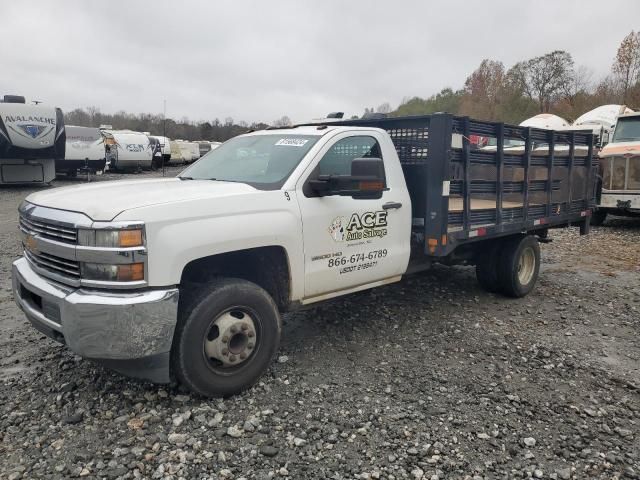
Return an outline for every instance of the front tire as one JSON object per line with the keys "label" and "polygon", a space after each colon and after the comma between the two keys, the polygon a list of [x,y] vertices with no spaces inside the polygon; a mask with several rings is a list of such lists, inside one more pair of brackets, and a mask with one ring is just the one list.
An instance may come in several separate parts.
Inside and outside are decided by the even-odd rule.
{"label": "front tire", "polygon": [[523,297],[532,291],[535,286],[539,274],[540,264],[540,249],[538,241],[536,237],[531,235],[520,235],[507,239],[503,244],[499,258],[497,272],[500,285],[500,291],[504,294],[516,298]]}
{"label": "front tire", "polygon": [[276,304],[266,291],[254,283],[240,279],[218,279],[206,284],[194,292],[186,292],[181,301],[179,322],[174,339],[172,351],[172,370],[178,382],[197,394],[208,397],[226,397],[239,393],[253,385],[269,367],[278,348],[281,331],[281,320]]}

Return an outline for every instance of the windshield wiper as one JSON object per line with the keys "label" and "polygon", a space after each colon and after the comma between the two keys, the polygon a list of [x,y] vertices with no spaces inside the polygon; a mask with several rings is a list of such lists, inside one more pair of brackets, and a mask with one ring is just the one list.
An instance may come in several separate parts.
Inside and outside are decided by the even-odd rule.
{"label": "windshield wiper", "polygon": [[245,183],[247,182],[236,180],[221,179],[215,178],[208,178],[205,180],[214,181],[224,182],[241,183]]}
{"label": "windshield wiper", "polygon": [[189,176],[179,176],[177,177],[181,180],[194,180],[194,178]]}

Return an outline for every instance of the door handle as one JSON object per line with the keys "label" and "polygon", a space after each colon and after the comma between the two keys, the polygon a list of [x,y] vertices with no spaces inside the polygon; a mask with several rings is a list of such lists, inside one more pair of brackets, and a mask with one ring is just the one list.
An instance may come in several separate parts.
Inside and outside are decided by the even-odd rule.
{"label": "door handle", "polygon": [[381,207],[385,210],[394,209],[398,209],[402,207],[402,203],[398,202],[389,202],[387,203],[386,203]]}

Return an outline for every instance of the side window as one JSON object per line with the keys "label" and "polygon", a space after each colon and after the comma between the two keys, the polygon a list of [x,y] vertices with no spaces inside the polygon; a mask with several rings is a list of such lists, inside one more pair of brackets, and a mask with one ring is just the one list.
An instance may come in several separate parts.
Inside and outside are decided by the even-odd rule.
{"label": "side window", "polygon": [[356,136],[345,138],[336,142],[326,153],[320,161],[315,171],[315,175],[350,175],[351,171],[351,164],[354,159],[370,157],[377,158],[382,158],[380,146],[374,138],[369,136]]}

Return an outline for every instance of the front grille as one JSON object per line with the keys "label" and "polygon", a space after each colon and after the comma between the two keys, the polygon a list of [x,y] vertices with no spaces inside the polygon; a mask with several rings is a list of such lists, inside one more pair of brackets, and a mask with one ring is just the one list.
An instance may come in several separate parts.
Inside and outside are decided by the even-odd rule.
{"label": "front grille", "polygon": [[49,223],[41,219],[35,219],[21,214],[19,220],[21,229],[27,233],[36,234],[49,239],[64,243],[73,244],[77,244],[77,230],[74,228],[62,226],[55,224]]}
{"label": "front grille", "polygon": [[74,279],[80,279],[80,267],[79,262],[72,260],[66,259],[42,252],[36,253],[25,249],[24,254],[28,261],[39,268],[53,273]]}

